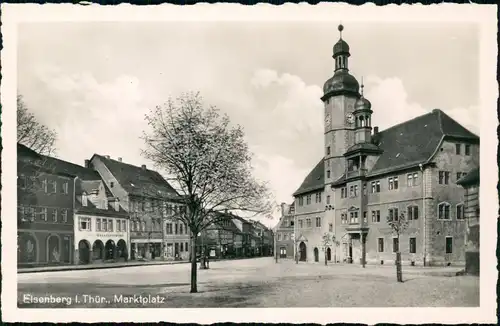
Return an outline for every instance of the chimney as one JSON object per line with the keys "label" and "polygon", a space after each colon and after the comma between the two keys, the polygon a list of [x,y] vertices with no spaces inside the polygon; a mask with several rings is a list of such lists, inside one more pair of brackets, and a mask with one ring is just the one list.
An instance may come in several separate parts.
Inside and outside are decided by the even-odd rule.
{"label": "chimney", "polygon": [[86,159],[84,162],[84,164],[85,168],[89,168],[90,166],[90,160]]}
{"label": "chimney", "polygon": [[286,209],[286,203],[282,202],[281,205],[281,212],[282,216],[286,215],[285,211]]}
{"label": "chimney", "polygon": [[120,157],[118,157],[118,161],[121,162],[122,162],[122,158]]}
{"label": "chimney", "polygon": [[377,125],[376,127],[375,125],[373,134],[376,135],[377,135],[379,131],[379,127]]}
{"label": "chimney", "polygon": [[106,160],[107,159],[110,159],[110,156],[109,155],[105,155]]}
{"label": "chimney", "polygon": [[144,164],[140,166],[142,167],[141,168],[144,170],[146,170],[146,165]]}

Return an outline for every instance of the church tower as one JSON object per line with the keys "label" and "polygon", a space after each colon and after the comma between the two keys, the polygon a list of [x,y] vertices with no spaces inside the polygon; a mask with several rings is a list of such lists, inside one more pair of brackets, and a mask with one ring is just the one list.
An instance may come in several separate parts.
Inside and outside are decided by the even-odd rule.
{"label": "church tower", "polygon": [[333,48],[333,57],[335,64],[334,75],[324,83],[324,96],[321,98],[324,103],[325,133],[324,132],[325,146],[325,160],[324,165],[325,171],[325,184],[327,185],[337,180],[343,176],[346,170],[346,161],[343,155],[349,147],[355,143],[355,118],[354,114],[356,101],[360,98],[358,81],[349,72],[349,64],[350,51],[349,46],[342,38],[343,25],[339,25],[340,38]]}

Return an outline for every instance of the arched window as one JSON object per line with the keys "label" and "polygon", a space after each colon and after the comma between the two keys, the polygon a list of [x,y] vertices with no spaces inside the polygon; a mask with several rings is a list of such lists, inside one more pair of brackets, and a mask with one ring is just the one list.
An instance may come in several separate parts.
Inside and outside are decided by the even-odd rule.
{"label": "arched window", "polygon": [[362,116],[359,117],[360,123],[360,127],[364,127],[366,125],[365,122],[364,117]]}
{"label": "arched window", "polygon": [[438,204],[438,219],[445,220],[449,220],[450,218],[450,204],[446,202],[445,202]]}
{"label": "arched window", "polygon": [[465,219],[464,210],[464,205],[461,203],[456,205],[456,219],[459,220]]}

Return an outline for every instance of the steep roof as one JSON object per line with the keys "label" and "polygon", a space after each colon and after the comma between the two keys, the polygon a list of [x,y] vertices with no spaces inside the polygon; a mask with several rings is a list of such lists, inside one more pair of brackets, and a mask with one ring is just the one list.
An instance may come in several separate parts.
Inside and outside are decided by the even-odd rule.
{"label": "steep roof", "polygon": [[45,156],[45,159],[48,165],[49,165],[56,171],[65,173],[76,176],[81,180],[94,181],[101,180],[100,175],[95,170],[88,168],[53,157]]}
{"label": "steep roof", "polygon": [[294,196],[305,193],[310,192],[317,190],[323,189],[324,185],[324,159],[322,158],[313,169],[306,177],[298,189],[294,192]]}
{"label": "steep roof", "polygon": [[[368,177],[391,172],[407,168],[421,164],[428,163],[436,152],[443,138],[450,138],[461,139],[479,143],[479,137],[468,130],[438,108],[428,113],[389,128],[374,135],[373,138],[382,152],[371,171],[368,172]],[[324,171],[323,162],[323,158],[311,171],[297,191],[293,194],[294,196],[318,190],[323,189],[324,185]],[[344,174],[337,180],[332,185],[339,185],[346,181]]]}
{"label": "steep roof", "polygon": [[475,185],[479,185],[480,181],[480,176],[479,167],[477,167],[461,178],[457,181],[457,184],[464,186]]}
{"label": "steep roof", "polygon": [[176,191],[158,172],[145,168],[136,166],[115,160],[102,155],[94,154],[93,158],[96,157],[104,163],[107,168],[113,175],[128,194],[139,196],[168,198],[173,199],[181,199],[181,197]]}

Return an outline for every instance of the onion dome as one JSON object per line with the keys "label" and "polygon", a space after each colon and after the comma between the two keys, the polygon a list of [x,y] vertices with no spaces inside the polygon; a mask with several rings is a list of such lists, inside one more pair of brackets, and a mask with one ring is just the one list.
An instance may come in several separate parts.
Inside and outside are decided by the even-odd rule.
{"label": "onion dome", "polygon": [[365,98],[363,94],[364,85],[362,82],[361,89],[361,97],[356,101],[355,106],[355,111],[365,110],[367,111],[371,111],[371,102]]}
{"label": "onion dome", "polygon": [[342,38],[341,34],[343,30],[343,25],[340,25],[339,24],[338,29],[340,33],[340,38],[338,42],[334,45],[333,50],[333,57],[335,57],[341,54],[347,55],[348,56],[350,55],[349,51],[350,49],[348,44]]}
{"label": "onion dome", "polygon": [[354,93],[359,93],[359,84],[355,77],[350,74],[347,70],[339,70],[335,72],[334,76],[329,79],[325,82],[323,90],[325,94],[334,91],[346,91]]}

